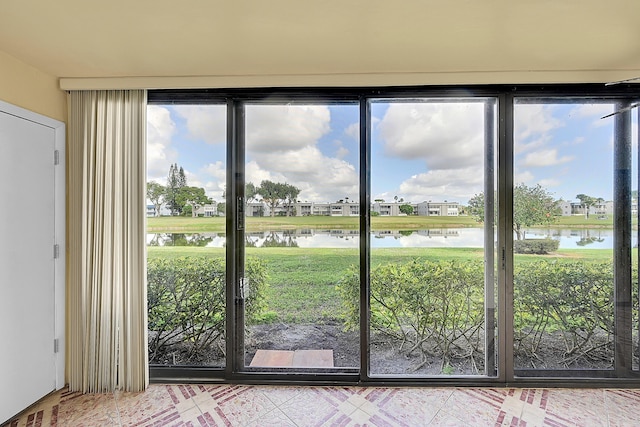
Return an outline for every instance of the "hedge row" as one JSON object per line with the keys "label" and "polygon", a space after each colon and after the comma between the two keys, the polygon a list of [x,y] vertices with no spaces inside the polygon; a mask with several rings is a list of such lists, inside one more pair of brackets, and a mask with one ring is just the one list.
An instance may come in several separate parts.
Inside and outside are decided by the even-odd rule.
{"label": "hedge row", "polygon": [[[218,343],[225,333],[226,281],[225,258],[183,257],[174,259],[149,259],[147,264],[148,298],[149,360],[154,362],[167,353],[178,352],[182,363],[186,363],[206,356],[207,352],[215,351],[214,344]],[[262,310],[264,302],[264,291],[266,284],[266,268],[262,261],[255,259],[246,259],[245,272],[250,288],[245,300],[246,316],[251,320]]]}
{"label": "hedge row", "polygon": [[[380,265],[370,271],[370,306],[372,331],[400,340],[402,348],[408,352],[419,351],[423,356],[423,360],[436,355],[447,361],[453,358],[465,357],[482,350],[484,339],[484,266],[482,261],[415,261],[407,263]],[[528,354],[535,353],[543,338],[552,332],[560,332],[566,344],[565,357],[595,345],[595,338],[613,334],[613,263],[562,262],[542,260],[516,266],[514,274],[514,319],[516,350]],[[359,320],[359,270],[354,268],[347,272],[338,287],[343,303],[345,320],[348,327],[357,327]]]}
{"label": "hedge row", "polygon": [[559,240],[555,240],[548,238],[542,239],[532,239],[516,240],[513,242],[514,246],[514,252],[521,254],[546,254],[554,252],[558,250],[559,246]]}
{"label": "hedge row", "polygon": [[[484,352],[484,265],[482,261],[414,261],[406,263],[392,263],[375,267],[370,273],[371,299],[371,330],[400,341],[402,350],[421,353],[424,360],[437,355],[445,361]],[[528,355],[534,354],[545,337],[552,333],[560,334],[564,340],[566,357],[598,345],[596,338],[613,334],[613,267],[611,262],[594,262],[541,260],[516,266],[514,273],[514,319],[516,350]],[[182,363],[195,360],[215,350],[214,346],[224,342],[226,269],[224,258],[191,257],[172,259],[148,259],[149,352],[152,364],[167,354],[179,352]],[[245,302],[247,321],[258,323],[263,309],[266,283],[266,266],[262,260],[248,258],[245,265],[249,288]],[[342,301],[343,314],[347,327],[357,328],[359,323],[360,283],[359,268],[353,267],[345,273],[337,288]]]}

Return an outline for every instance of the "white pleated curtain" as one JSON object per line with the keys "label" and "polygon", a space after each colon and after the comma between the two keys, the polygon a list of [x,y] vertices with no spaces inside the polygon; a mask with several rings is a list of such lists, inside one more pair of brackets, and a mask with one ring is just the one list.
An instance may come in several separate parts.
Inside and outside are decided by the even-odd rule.
{"label": "white pleated curtain", "polygon": [[114,90],[109,91],[71,91],[68,96],[69,115],[68,184],[68,253],[67,378],[71,391],[102,392],[116,390],[143,391],[148,384],[145,226],[146,206],[146,90]]}

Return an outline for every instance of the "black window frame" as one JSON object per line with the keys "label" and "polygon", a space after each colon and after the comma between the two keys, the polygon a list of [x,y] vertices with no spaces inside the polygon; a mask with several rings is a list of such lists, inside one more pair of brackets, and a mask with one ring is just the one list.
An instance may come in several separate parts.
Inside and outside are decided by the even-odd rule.
{"label": "black window frame", "polygon": [[[580,101],[615,102],[620,109],[635,107],[640,98],[640,84],[624,83],[609,86],[602,84],[426,86],[364,87],[333,87],[218,89],[165,89],[148,91],[148,104],[176,105],[223,104],[227,105],[227,338],[227,362],[225,368],[150,366],[150,377],[153,382],[193,381],[200,382],[226,382],[260,384],[333,384],[451,386],[583,387],[637,387],[640,383],[640,370],[633,368],[631,358],[638,357],[639,345],[633,348],[632,335],[640,330],[640,324],[632,324],[634,306],[639,303],[631,300],[631,288],[639,283],[632,283],[631,234],[633,230],[631,214],[632,156],[640,156],[640,147],[635,154],[631,152],[631,114],[640,114],[631,108],[615,116],[614,140],[621,140],[614,147],[614,180],[619,183],[615,187],[616,213],[620,219],[616,221],[614,249],[615,257],[615,356],[614,369],[596,372],[583,370],[526,372],[513,368],[513,238],[511,233],[513,220],[514,104],[531,98],[532,102],[546,101],[555,103]],[[497,352],[498,368],[496,377],[379,377],[368,374],[369,348],[368,305],[370,212],[366,206],[370,205],[371,119],[370,100],[433,98],[495,98],[496,102],[497,197],[498,217],[495,225],[498,237],[497,252],[501,258],[498,270],[498,335]],[[360,343],[361,365],[359,374],[325,374],[265,373],[242,372],[238,356],[242,345],[234,330],[234,325],[241,320],[241,310],[237,310],[235,291],[242,269],[244,234],[237,218],[242,212],[240,201],[244,195],[243,160],[244,116],[243,105],[252,101],[295,104],[352,102],[360,104],[360,238],[361,312]],[[636,185],[640,188],[640,174]]]}

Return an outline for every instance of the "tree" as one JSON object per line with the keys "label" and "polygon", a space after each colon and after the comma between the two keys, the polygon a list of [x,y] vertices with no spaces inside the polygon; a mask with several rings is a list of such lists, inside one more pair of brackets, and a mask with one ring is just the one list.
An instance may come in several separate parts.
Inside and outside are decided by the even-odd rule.
{"label": "tree", "polygon": [[558,215],[560,215],[560,210],[555,200],[550,193],[545,188],[538,184],[533,187],[529,187],[522,183],[514,187],[513,227],[519,241],[525,237],[525,230],[523,229],[536,225],[547,225],[556,221]]}
{"label": "tree", "polygon": [[245,185],[245,199],[247,204],[253,201],[255,198],[258,192],[258,188],[251,182],[247,182]]}
{"label": "tree", "polygon": [[412,206],[409,204],[402,204],[404,205],[400,205],[399,208],[400,212],[405,214],[408,215],[412,215],[414,210]]}
{"label": "tree", "polygon": [[485,222],[485,208],[484,193],[480,193],[475,195],[469,200],[468,205],[468,211],[471,216],[476,219],[477,222]]}
{"label": "tree", "polygon": [[581,194],[576,195],[576,198],[580,200],[582,206],[585,210],[585,218],[589,219],[589,211],[591,207],[596,205],[600,203],[602,203],[603,199],[601,198],[597,198],[590,196],[581,193]]}
{"label": "tree", "polygon": [[[516,234],[517,240],[521,240],[525,238],[525,229],[537,225],[547,225],[555,222],[560,212],[556,202],[550,193],[543,187],[538,184],[536,186],[530,187],[522,183],[517,185],[513,189],[513,229]],[[485,218],[484,201],[484,193],[474,195],[470,200],[468,204],[469,214],[473,216],[478,222],[484,222]]]}
{"label": "tree", "polygon": [[300,189],[292,185],[284,183],[284,201],[287,207],[286,211],[286,215],[290,217],[290,212],[293,205],[296,201],[297,197],[300,193]]}
{"label": "tree", "polygon": [[255,194],[260,194],[264,202],[268,204],[271,212],[271,216],[275,216],[275,208],[282,202],[286,208],[286,215],[290,217],[292,208],[300,192],[300,189],[292,185],[285,183],[281,183],[264,180],[255,190]]}
{"label": "tree", "polygon": [[262,197],[263,201],[270,207],[271,217],[275,216],[275,209],[280,203],[283,198],[284,200],[284,189],[281,183],[273,182],[269,180],[263,180],[260,185],[256,190]]}
{"label": "tree", "polygon": [[170,167],[167,179],[166,193],[165,200],[168,206],[171,211],[171,215],[175,215],[180,214],[183,206],[180,206],[177,201],[178,194],[181,188],[187,186],[187,181],[183,168],[174,163]]}
{"label": "tree", "polygon": [[164,203],[164,199],[166,194],[166,188],[160,184],[153,181],[147,183],[146,194],[147,199],[149,199],[154,206],[155,216],[160,216],[160,209]]}
{"label": "tree", "polygon": [[219,202],[217,205],[217,212],[219,216],[225,216],[226,214],[226,202]]}
{"label": "tree", "polygon": [[186,209],[187,205],[191,207],[191,213],[192,217],[197,217],[197,209],[205,204],[212,203],[211,199],[207,196],[204,188],[185,186],[179,189],[176,198],[176,202],[180,208],[181,212],[187,214]]}

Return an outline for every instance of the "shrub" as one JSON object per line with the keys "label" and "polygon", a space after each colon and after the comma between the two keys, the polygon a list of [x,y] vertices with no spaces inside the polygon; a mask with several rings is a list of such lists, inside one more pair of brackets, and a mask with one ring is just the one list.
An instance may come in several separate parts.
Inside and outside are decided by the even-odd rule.
{"label": "shrub", "polygon": [[[184,257],[173,259],[149,259],[147,266],[148,295],[149,361],[156,361],[160,354],[186,348],[185,360],[190,361],[203,357],[225,333],[226,281],[225,258]],[[245,301],[247,318],[259,316],[264,304],[264,289],[266,285],[266,268],[260,260],[248,259],[245,265],[246,275],[250,285],[250,290]]]}
{"label": "shrub", "polygon": [[559,241],[547,238],[543,239],[534,239],[514,240],[514,252],[521,254],[546,254],[557,251],[559,245]]}
{"label": "shrub", "polygon": [[[371,329],[400,341],[407,352],[419,350],[425,362],[428,357],[437,356],[442,357],[444,367],[451,358],[472,355],[482,343],[484,312],[484,267],[482,262],[441,261],[437,262],[415,260],[408,263],[389,263],[372,269],[370,275],[370,319]],[[562,339],[564,362],[569,365],[579,358],[602,346],[613,333],[613,266],[611,262],[598,262],[542,260],[515,265],[514,274],[514,335],[517,351],[533,357],[544,338],[556,331]],[[347,328],[357,328],[359,323],[359,294],[360,284],[359,269],[353,266],[344,275],[338,287],[343,303],[343,314]],[[637,304],[637,287],[634,287],[633,305]],[[637,283],[637,270],[634,266],[633,283]]]}
{"label": "shrub", "polygon": [[[415,260],[409,263],[380,265],[372,270],[370,276],[371,298],[371,329],[402,341],[401,349],[406,343],[408,352],[419,351],[423,358],[423,364],[433,353],[442,356],[444,364],[452,357],[462,356],[458,352],[462,351],[466,357],[476,350],[481,337],[479,333],[483,322],[483,283],[484,277],[482,261],[463,262],[455,261],[445,261],[437,262]],[[344,305],[344,313],[347,326],[353,328],[359,323],[359,276],[357,267],[352,267],[345,275],[339,286]]]}
{"label": "shrub", "polygon": [[514,272],[514,315],[515,339],[519,350],[532,355],[536,353],[545,334],[559,330],[565,343],[564,353],[566,357],[594,346],[593,341],[597,333],[601,331],[613,335],[613,266],[611,262],[595,263],[546,261],[546,260],[517,266]]}

